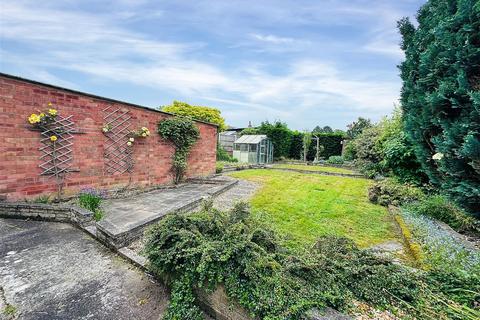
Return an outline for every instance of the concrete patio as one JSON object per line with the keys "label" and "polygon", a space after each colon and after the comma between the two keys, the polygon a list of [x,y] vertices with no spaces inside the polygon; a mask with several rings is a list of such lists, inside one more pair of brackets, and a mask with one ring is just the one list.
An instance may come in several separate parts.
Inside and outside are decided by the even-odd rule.
{"label": "concrete patio", "polygon": [[0,219],[0,310],[4,311],[8,305],[9,314],[0,313],[0,319],[48,320],[57,319],[116,319],[161,319],[168,302],[168,295],[164,286],[150,279],[147,275],[114,254],[88,235],[69,224],[61,223]]}

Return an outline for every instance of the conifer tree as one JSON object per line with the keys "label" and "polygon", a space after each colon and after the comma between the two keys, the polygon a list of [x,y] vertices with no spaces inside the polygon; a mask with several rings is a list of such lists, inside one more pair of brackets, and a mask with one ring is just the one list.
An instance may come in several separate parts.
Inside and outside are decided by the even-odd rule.
{"label": "conifer tree", "polygon": [[403,84],[401,96],[404,126],[409,140],[413,144],[416,155],[431,182],[449,195],[461,205],[473,212],[480,212],[480,0],[429,0],[419,11],[417,16],[418,24],[416,28],[406,17],[399,22],[399,28],[403,38],[402,45],[406,58],[400,67]]}

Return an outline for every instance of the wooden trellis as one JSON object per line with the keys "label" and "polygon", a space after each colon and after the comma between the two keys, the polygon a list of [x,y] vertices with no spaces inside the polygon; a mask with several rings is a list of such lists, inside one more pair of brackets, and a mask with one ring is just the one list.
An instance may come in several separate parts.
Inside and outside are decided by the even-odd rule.
{"label": "wooden trellis", "polygon": [[[72,168],[73,156],[73,133],[80,133],[75,128],[75,123],[71,120],[72,116],[64,117],[58,115],[51,118],[49,121],[38,126],[41,132],[41,143],[42,145],[39,149],[41,153],[39,166],[42,170],[41,175],[53,176],[56,178],[57,190],[57,197],[60,198],[61,196],[66,176],[69,172],[79,171]],[[54,137],[54,142],[51,138]]]}
{"label": "wooden trellis", "polygon": [[[40,150],[42,154],[40,158],[41,162],[39,166],[42,170],[41,175],[48,175],[63,176],[67,173],[73,171],[78,171],[71,168],[73,159],[73,152],[72,148],[73,144],[73,133],[77,132],[74,126],[74,122],[71,120],[72,116],[64,117],[57,115],[50,123],[40,126],[42,136],[41,141],[42,145],[39,150]],[[50,141],[52,136],[55,136],[57,140],[54,142]]]}
{"label": "wooden trellis", "polygon": [[104,153],[105,160],[105,171],[109,174],[122,174],[126,172],[132,173],[133,165],[132,147],[127,145],[129,137],[131,134],[131,116],[128,109],[118,108],[112,106],[103,110],[104,114],[104,127],[108,128],[108,132],[105,133],[107,140]]}

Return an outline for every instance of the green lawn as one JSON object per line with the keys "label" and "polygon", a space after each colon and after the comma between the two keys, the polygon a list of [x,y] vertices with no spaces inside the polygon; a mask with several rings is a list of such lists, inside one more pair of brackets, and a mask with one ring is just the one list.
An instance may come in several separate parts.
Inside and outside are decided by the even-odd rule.
{"label": "green lawn", "polygon": [[357,172],[347,169],[335,167],[321,166],[317,165],[287,164],[276,164],[272,167],[279,168],[297,169],[301,170],[320,171],[332,173],[354,174]]}
{"label": "green lawn", "polygon": [[270,226],[289,238],[288,244],[292,246],[305,245],[311,245],[319,235],[334,234],[352,238],[360,247],[366,247],[395,238],[394,225],[387,212],[386,208],[370,203],[367,198],[367,189],[371,181],[363,179],[345,177],[313,175],[285,171],[265,170],[245,170],[229,174],[234,177],[260,183],[262,186],[252,198],[251,203],[254,218]]}

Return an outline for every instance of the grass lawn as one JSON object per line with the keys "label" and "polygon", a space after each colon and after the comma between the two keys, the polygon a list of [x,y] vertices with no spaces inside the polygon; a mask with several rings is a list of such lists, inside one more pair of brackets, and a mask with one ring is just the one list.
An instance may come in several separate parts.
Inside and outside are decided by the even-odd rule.
{"label": "grass lawn", "polygon": [[229,174],[234,177],[260,183],[262,186],[252,198],[251,203],[254,218],[288,237],[287,241],[289,246],[309,245],[313,244],[316,238],[321,235],[331,234],[349,237],[362,247],[366,247],[396,238],[394,225],[385,207],[370,203],[367,198],[367,189],[371,181],[363,179],[345,177],[313,175],[285,171],[265,170],[245,170]]}
{"label": "grass lawn", "polygon": [[289,164],[276,164],[272,167],[279,168],[297,169],[301,170],[320,171],[333,173],[354,174],[357,172],[348,169],[333,167],[315,165]]}

